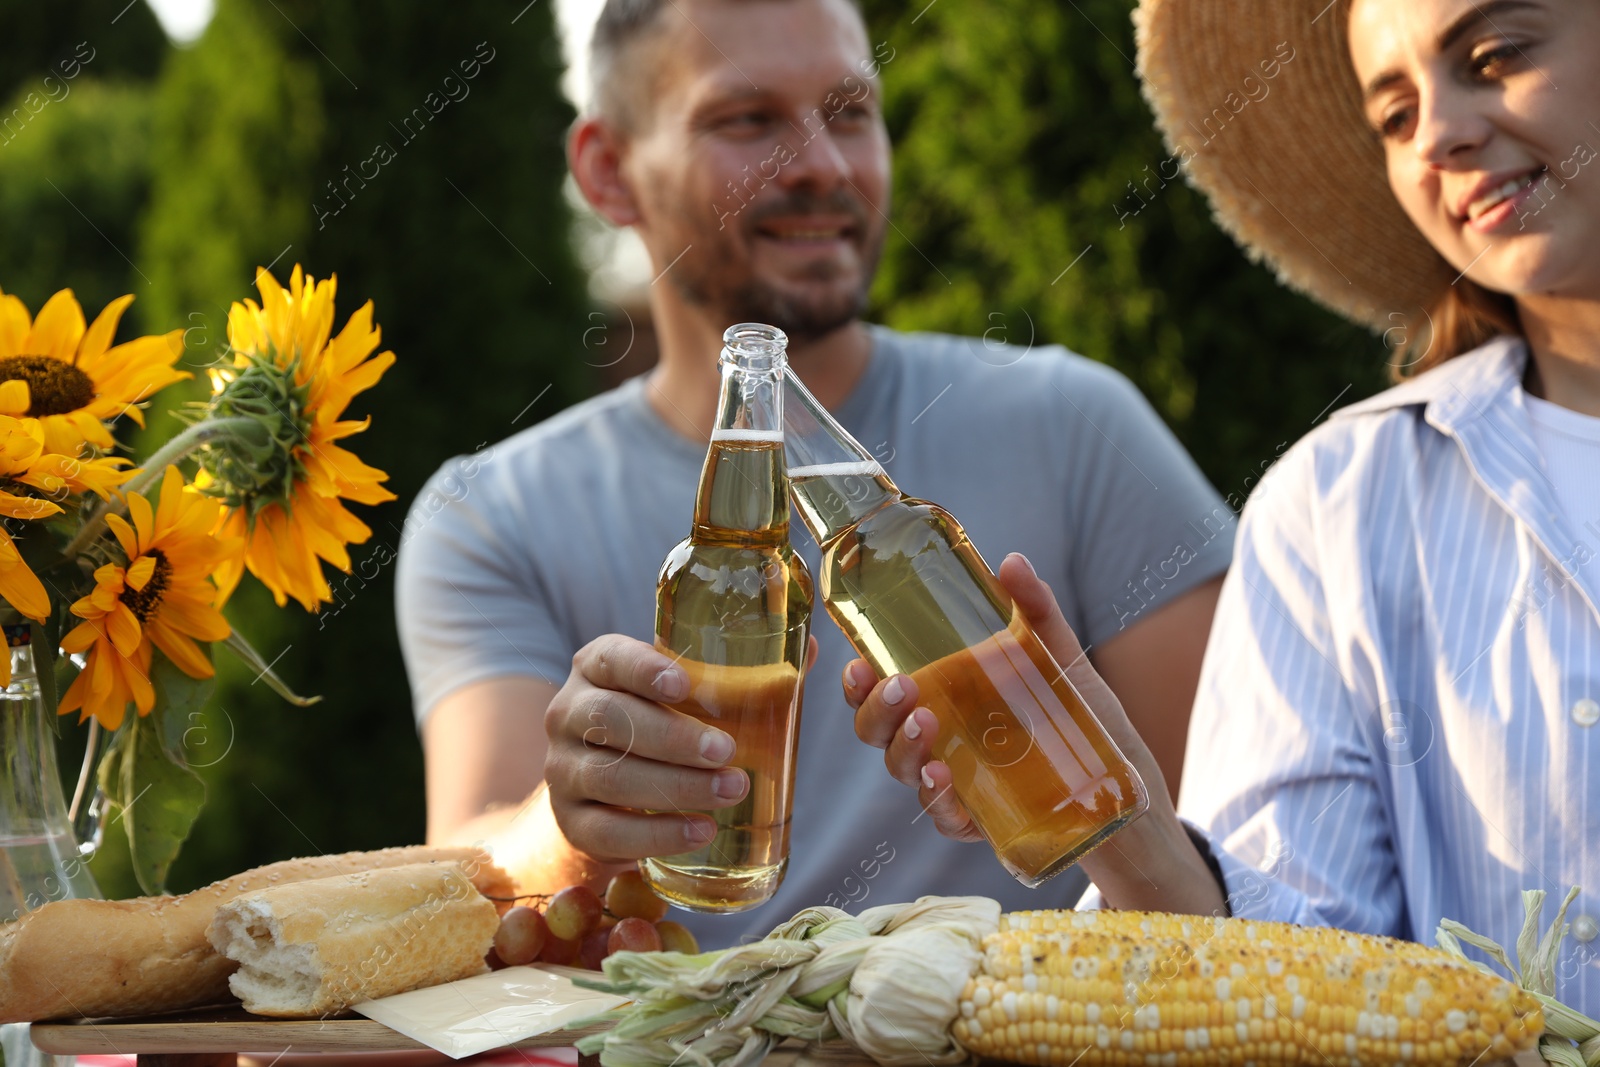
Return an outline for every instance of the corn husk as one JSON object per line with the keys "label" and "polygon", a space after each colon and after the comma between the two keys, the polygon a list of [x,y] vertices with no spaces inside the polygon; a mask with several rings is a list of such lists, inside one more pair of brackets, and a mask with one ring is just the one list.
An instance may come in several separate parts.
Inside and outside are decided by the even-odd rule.
{"label": "corn husk", "polygon": [[1547,894],[1542,890],[1523,891],[1524,924],[1517,941],[1517,963],[1515,967],[1503,947],[1489,938],[1476,933],[1453,919],[1442,920],[1435,935],[1437,944],[1485,973],[1494,974],[1493,967],[1467,957],[1461,943],[1480,949],[1509,973],[1514,981],[1538,1000],[1544,1010],[1545,1032],[1539,1043],[1540,1056],[1554,1067],[1600,1067],[1600,1022],[1583,1015],[1554,998],[1556,969],[1561,943],[1569,929],[1564,920],[1568,909],[1581,891],[1574,885],[1561,903],[1552,926],[1540,936],[1540,919]]}
{"label": "corn husk", "polygon": [[761,940],[712,954],[618,953],[604,961],[604,980],[578,980],[579,984],[629,997],[633,1005],[573,1025],[613,1020],[611,1030],[579,1041],[581,1052],[599,1052],[603,1067],[666,1067],[687,1062],[700,1067],[752,1067],[784,1036],[819,1042],[843,1037],[887,1067],[951,1064],[967,1057],[948,1034],[965,982],[980,968],[982,939],[998,930],[1000,907],[990,899],[925,897],[913,903],[872,908],[854,917],[836,908],[808,908]]}

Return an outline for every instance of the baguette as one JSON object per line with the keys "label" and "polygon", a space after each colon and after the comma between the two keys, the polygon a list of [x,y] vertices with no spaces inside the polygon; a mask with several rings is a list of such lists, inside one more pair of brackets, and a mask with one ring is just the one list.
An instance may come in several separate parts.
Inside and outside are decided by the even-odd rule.
{"label": "baguette", "polygon": [[491,897],[510,897],[515,891],[509,878],[478,848],[409,847],[301,858],[252,869],[182,896],[148,897],[121,901],[65,900],[48,903],[12,922],[0,925],[0,1023],[79,1017],[143,1015],[221,1003],[231,1000],[227,979],[238,965],[214,951],[205,934],[217,907],[245,893],[275,885],[427,861],[458,861],[479,892]]}
{"label": "baguette", "polygon": [[485,958],[500,924],[496,907],[475,890],[458,863],[415,864],[272,887],[245,894],[218,908],[207,933],[215,950],[241,965],[229,979],[229,986],[250,1013],[279,1017],[308,1018],[340,1012],[364,1001],[468,977],[486,971]]}

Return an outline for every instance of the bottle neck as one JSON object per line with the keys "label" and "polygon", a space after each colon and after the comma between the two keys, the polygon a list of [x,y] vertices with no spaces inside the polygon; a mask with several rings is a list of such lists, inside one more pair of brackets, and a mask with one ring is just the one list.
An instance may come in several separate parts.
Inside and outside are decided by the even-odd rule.
{"label": "bottle neck", "polygon": [[56,767],[54,734],[37,679],[31,645],[27,643],[28,626],[4,625],[12,674],[11,683],[0,692],[0,839],[42,837],[68,833],[67,812]]}
{"label": "bottle neck", "polygon": [[876,461],[856,469],[840,468],[825,472],[811,473],[791,471],[791,491],[804,524],[820,546],[827,545],[871,515],[904,496]]}
{"label": "bottle neck", "polygon": [[752,368],[743,360],[723,358],[717,416],[700,481],[695,512],[694,538],[704,543],[775,544],[787,542],[789,506],[783,443],[783,392],[777,368],[768,360]]}
{"label": "bottle neck", "polygon": [[789,370],[784,377],[784,434],[792,496],[807,528],[820,545],[825,545],[876,511],[903,496],[877,460],[852,437]]}
{"label": "bottle neck", "polygon": [[25,685],[37,686],[37,676],[31,641],[31,627],[26,623],[15,623],[7,622],[0,626],[4,634],[10,658],[10,669],[11,685],[7,688],[8,693]]}
{"label": "bottle neck", "polygon": [[781,441],[783,428],[783,395],[781,372],[768,361],[760,362],[754,367],[747,366],[745,361],[724,358],[719,366],[721,374],[717,414],[712,438],[748,435],[761,439]]}

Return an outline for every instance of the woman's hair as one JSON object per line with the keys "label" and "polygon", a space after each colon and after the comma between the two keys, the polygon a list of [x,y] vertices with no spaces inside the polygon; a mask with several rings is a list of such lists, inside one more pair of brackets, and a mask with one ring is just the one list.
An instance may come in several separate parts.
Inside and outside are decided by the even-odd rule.
{"label": "woman's hair", "polygon": [[1521,334],[1521,327],[1514,300],[1505,294],[1484,288],[1465,278],[1460,278],[1428,309],[1429,329],[1409,332],[1406,340],[1398,348],[1393,375],[1398,380],[1413,377],[1482,345],[1502,334]]}

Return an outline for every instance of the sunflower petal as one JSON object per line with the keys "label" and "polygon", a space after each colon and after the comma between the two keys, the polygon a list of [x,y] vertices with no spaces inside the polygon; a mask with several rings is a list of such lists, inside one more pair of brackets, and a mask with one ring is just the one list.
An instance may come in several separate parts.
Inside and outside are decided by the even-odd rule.
{"label": "sunflower petal", "polygon": [[9,534],[0,528],[0,596],[21,614],[41,622],[49,612],[50,606],[48,596],[41,582],[21,556]]}
{"label": "sunflower petal", "polygon": [[131,656],[137,649],[143,638],[143,628],[128,606],[118,602],[105,617],[107,634],[117,651],[126,656]]}
{"label": "sunflower petal", "polygon": [[375,386],[388,369],[394,365],[396,358],[392,351],[386,351],[345,373],[337,384],[346,403],[350,398]]}
{"label": "sunflower petal", "polygon": [[330,343],[332,365],[329,369],[333,375],[343,375],[376,349],[381,342],[381,332],[372,322],[374,307],[372,300],[368,300],[350,316],[342,330]]}
{"label": "sunflower petal", "polygon": [[174,330],[165,334],[144,336],[116,346],[105,353],[104,360],[92,369],[101,396],[113,396],[118,405],[146,401],[167,384],[191,378],[193,374],[174,368],[184,351],[182,330]]}
{"label": "sunflower petal", "polygon": [[175,595],[170,595],[163,600],[160,618],[163,624],[198,640],[213,641],[225,640],[232,632],[230,625],[220,611],[198,599]]}
{"label": "sunflower petal", "polygon": [[209,678],[215,675],[214,667],[191,638],[170,627],[158,623],[149,627],[149,634],[152,641],[173,663],[192,678]]}
{"label": "sunflower petal", "polygon": [[110,732],[115,732],[121,726],[126,714],[126,701],[118,701],[114,703],[108,701],[103,706],[99,713],[95,716],[100,722],[103,729]]}
{"label": "sunflower petal", "polygon": [[234,302],[229,310],[227,329],[229,346],[240,353],[259,351],[263,340],[259,319],[253,309],[253,301]]}
{"label": "sunflower petal", "polygon": [[15,418],[0,413],[0,474],[15,477],[28,470],[37,462],[41,451],[43,434],[37,420]]}
{"label": "sunflower petal", "polygon": [[48,596],[41,582],[25,564],[20,563],[12,567],[0,569],[0,596],[17,611],[28,618],[42,622],[49,612]]}
{"label": "sunflower petal", "polygon": [[39,420],[43,430],[44,447],[48,452],[66,455],[75,455],[80,452],[83,444],[87,442],[102,450],[109,451],[116,445],[109,432],[100,420],[84,408],[79,410],[59,415],[47,415]]}
{"label": "sunflower petal", "polygon": [[50,356],[66,362],[73,362],[79,344],[85,332],[85,322],[81,308],[71,289],[63,289],[52,296],[41,309],[34,321],[27,340],[23,344],[24,354]]}
{"label": "sunflower petal", "polygon": [[104,308],[87,330],[79,347],[79,367],[85,369],[100,357],[110,346],[123,313],[133,300],[133,295],[127,294],[114,300]]}
{"label": "sunflower petal", "polygon": [[25,305],[16,296],[0,292],[0,358],[21,354],[21,347],[26,339],[31,327],[31,320]]}
{"label": "sunflower petal", "polygon": [[[22,496],[0,489],[0,515],[27,520],[36,520],[60,513],[64,509],[50,501],[35,497]],[[20,480],[51,492],[47,486],[40,486],[32,478],[26,476]]]}
{"label": "sunflower petal", "polygon": [[336,278],[330,278],[320,284],[307,277],[308,288],[302,301],[300,327],[295,340],[298,352],[304,361],[303,372],[309,371],[324,358],[324,353],[331,331],[334,314],[333,304],[336,285]]}
{"label": "sunflower petal", "polygon": [[328,444],[319,449],[320,457],[327,465],[339,490],[338,495],[363,503],[374,504],[395,499],[394,494],[378,484],[388,480],[388,473],[363,462],[351,452],[337,445]]}
{"label": "sunflower petal", "polygon": [[122,662],[123,680],[131,691],[133,700],[140,716],[148,715],[154,707],[154,694],[153,687],[149,679],[150,645],[146,642],[137,651],[136,655]]}
{"label": "sunflower petal", "polygon": [[126,497],[130,517],[138,536],[138,541],[141,548],[146,548],[150,545],[154,531],[154,520],[152,508],[148,499],[140,493],[130,493]]}
{"label": "sunflower petal", "polygon": [[102,637],[102,630],[95,622],[87,621],[78,625],[61,639],[61,647],[64,651],[74,654],[81,653],[92,647]]}
{"label": "sunflower petal", "polygon": [[28,383],[21,379],[9,379],[0,384],[0,414],[20,417],[25,416],[31,405],[31,393]]}
{"label": "sunflower petal", "polygon": [[65,715],[83,708],[88,686],[87,669],[79,673],[62,696],[58,704],[57,711],[58,715]]}
{"label": "sunflower petal", "polygon": [[156,556],[151,555],[143,555],[127,569],[125,580],[127,586],[137,591],[142,591],[154,574],[157,562]]}
{"label": "sunflower petal", "polygon": [[77,492],[91,491],[104,500],[109,499],[110,490],[137,474],[138,470],[128,466],[129,461],[120,457],[105,457],[87,460],[73,459],[62,456],[48,456],[46,466],[61,477],[66,486]]}
{"label": "sunflower petal", "polygon": [[107,514],[106,521],[121,545],[126,555],[131,558],[140,555],[137,535],[127,521],[117,514]]}
{"label": "sunflower petal", "polygon": [[175,465],[169,465],[163,473],[154,525],[155,535],[160,536],[178,523],[182,509],[184,490],[183,476]]}

